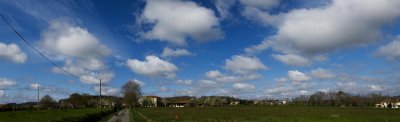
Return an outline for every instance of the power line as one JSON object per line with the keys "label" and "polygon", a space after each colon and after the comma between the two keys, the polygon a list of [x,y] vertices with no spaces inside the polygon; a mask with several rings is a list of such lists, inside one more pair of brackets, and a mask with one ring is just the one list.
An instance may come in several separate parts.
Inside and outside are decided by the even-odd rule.
{"label": "power line", "polygon": [[30,88],[14,88],[12,89],[0,89],[1,90],[34,90]]}
{"label": "power line", "polygon": [[10,24],[1,13],[0,15],[5,22],[19,37],[28,45],[41,56],[50,63],[58,68],[64,72],[70,75],[79,79],[80,79],[80,77],[64,69],[60,66],[51,60],[47,57],[41,52],[38,50],[32,45],[22,37],[23,36],[19,34]]}
{"label": "power line", "polygon": [[[32,45],[22,37],[22,35],[17,32],[5,18],[1,13],[0,15],[5,22],[19,37],[28,45],[41,56],[50,63],[58,68],[64,72],[70,75],[79,79],[82,79],[79,76],[72,73],[66,70],[60,66],[58,65],[47,57],[41,52],[38,50]],[[100,81],[100,101],[101,99],[101,89],[102,91],[101,87],[102,83],[101,85],[101,78],[99,79]],[[39,95],[39,85],[38,87],[38,97]],[[101,105],[101,100],[100,103]]]}

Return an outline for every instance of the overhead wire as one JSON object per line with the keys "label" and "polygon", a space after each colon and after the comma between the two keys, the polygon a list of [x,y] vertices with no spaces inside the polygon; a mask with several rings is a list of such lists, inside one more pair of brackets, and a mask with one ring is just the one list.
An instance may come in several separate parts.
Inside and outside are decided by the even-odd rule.
{"label": "overhead wire", "polygon": [[50,59],[37,49],[30,43],[26,40],[25,39],[18,31],[17,32],[6,19],[3,15],[4,14],[0,14],[0,15],[5,23],[21,38],[24,42],[36,52],[42,57],[50,63],[62,71],[76,78],[81,79],[81,77],[72,73],[67,70],[63,68],[59,65],[54,62]]}
{"label": "overhead wire", "polygon": [[[79,76],[74,74],[63,68],[59,65],[57,64],[41,52],[37,49],[22,36],[15,28],[11,26],[11,25],[4,16],[5,15],[1,14],[0,15],[3,20],[17,35],[30,47],[42,57],[50,63],[62,71],[70,75],[71,76],[76,78],[80,80],[86,80],[84,79],[83,79]],[[30,89],[18,88],[16,89],[3,89],[6,90],[32,90]],[[100,81],[100,89],[101,87],[101,78],[96,79]],[[100,92],[100,97],[101,95],[101,89],[99,90]],[[0,90],[2,90],[1,88]]]}

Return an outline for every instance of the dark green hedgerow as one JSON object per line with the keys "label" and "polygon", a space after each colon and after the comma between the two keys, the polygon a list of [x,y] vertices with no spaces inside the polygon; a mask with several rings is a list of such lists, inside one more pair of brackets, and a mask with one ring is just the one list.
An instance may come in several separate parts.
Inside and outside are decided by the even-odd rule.
{"label": "dark green hedgerow", "polygon": [[96,113],[89,113],[83,116],[72,117],[68,117],[62,118],[61,120],[55,121],[58,122],[95,122],[99,121],[104,117],[108,115],[113,113],[113,111],[111,110],[106,110],[108,111],[103,111]]}

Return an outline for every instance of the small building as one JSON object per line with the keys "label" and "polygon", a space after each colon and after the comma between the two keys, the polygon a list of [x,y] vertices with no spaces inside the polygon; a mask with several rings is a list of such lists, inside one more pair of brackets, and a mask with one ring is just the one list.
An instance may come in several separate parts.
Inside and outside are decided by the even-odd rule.
{"label": "small building", "polygon": [[241,103],[237,101],[233,101],[229,103],[231,104],[230,105],[236,106],[240,104]]}
{"label": "small building", "polygon": [[400,101],[385,100],[380,103],[378,104],[375,104],[375,107],[378,108],[400,108]]}
{"label": "small building", "polygon": [[161,97],[155,96],[145,96],[141,97],[138,101],[139,105],[142,107],[155,107],[162,106],[161,99]]}
{"label": "small building", "polygon": [[287,102],[283,100],[280,100],[275,102],[279,105],[285,105]]}

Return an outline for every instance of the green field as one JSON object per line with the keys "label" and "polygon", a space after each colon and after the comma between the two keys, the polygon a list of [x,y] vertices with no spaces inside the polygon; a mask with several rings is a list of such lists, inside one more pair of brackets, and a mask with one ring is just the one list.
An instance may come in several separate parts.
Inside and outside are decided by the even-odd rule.
{"label": "green field", "polygon": [[[76,121],[81,119],[90,115],[93,116],[98,116],[99,112],[99,109],[92,108],[94,109],[78,109],[58,110],[51,110],[31,111],[26,111],[6,112],[0,112],[0,122],[45,122],[62,121],[60,120],[67,121]],[[102,117],[104,116],[99,116]]]}
{"label": "green field", "polygon": [[[227,106],[227,107],[183,108],[136,108],[137,111],[152,121],[174,121],[177,119],[180,121],[253,121],[290,122],[334,122],[338,121],[343,122],[400,122],[400,109],[385,109],[375,108],[337,107],[321,107],[299,106]],[[137,113],[131,112],[132,116],[140,117]]]}

